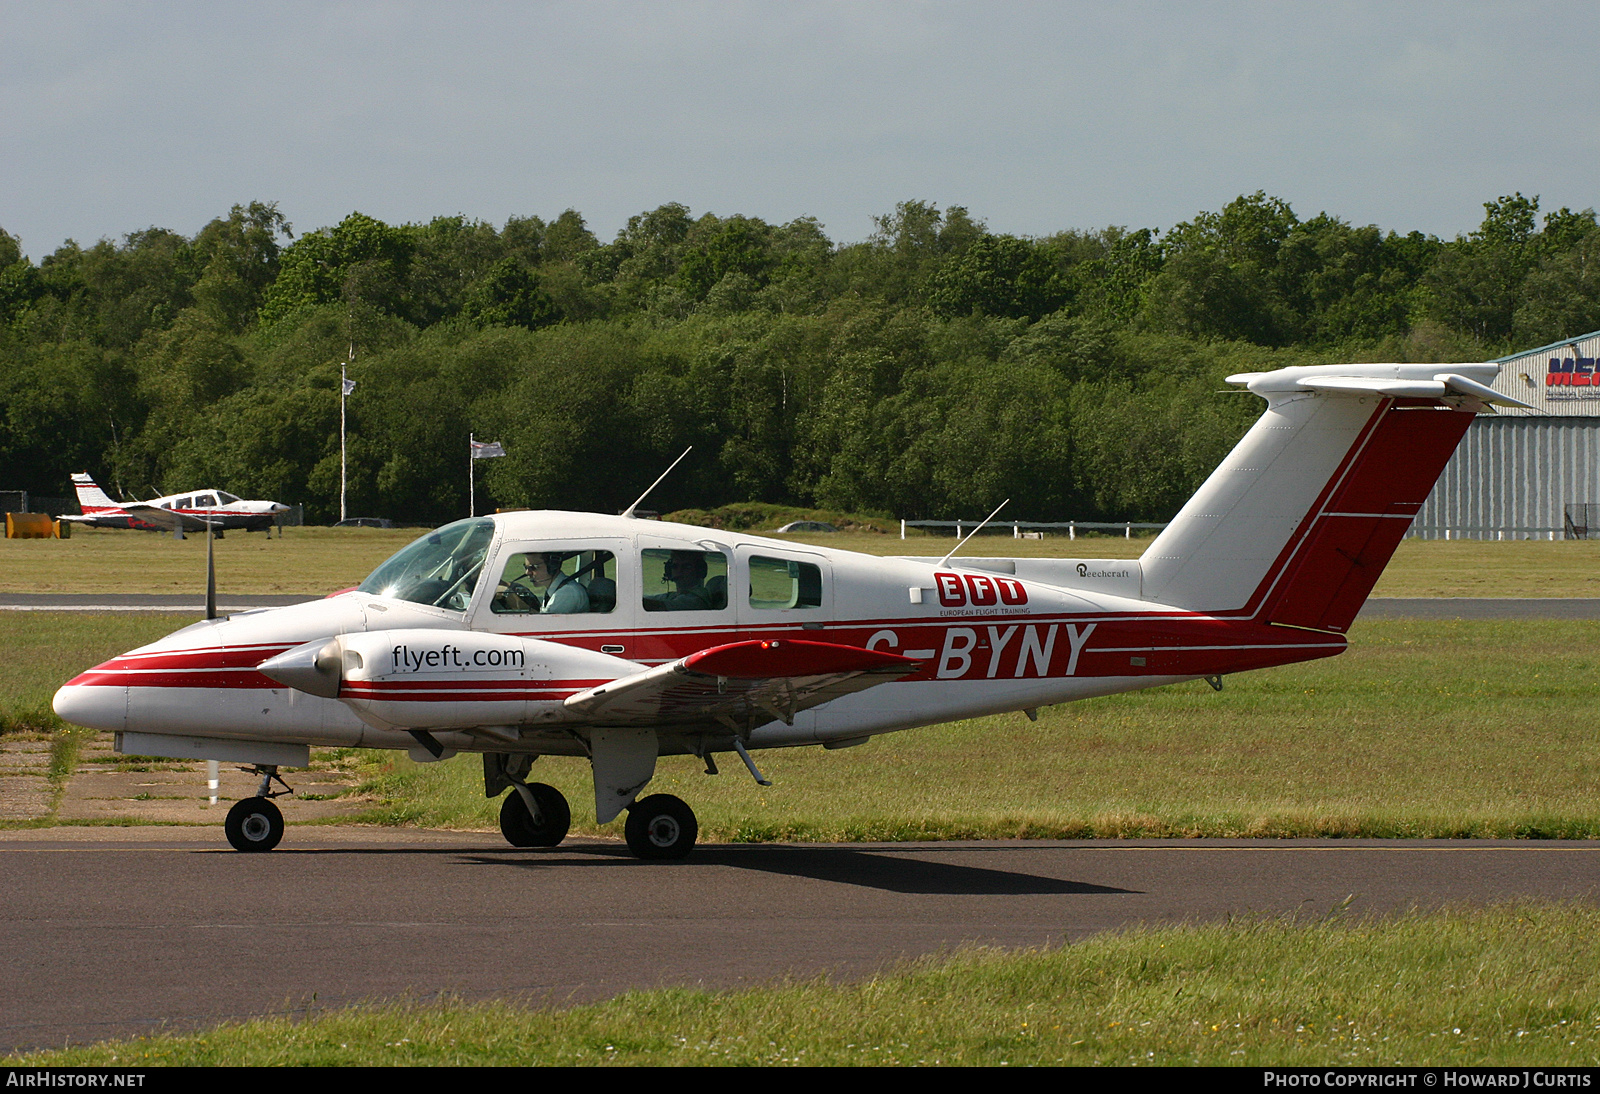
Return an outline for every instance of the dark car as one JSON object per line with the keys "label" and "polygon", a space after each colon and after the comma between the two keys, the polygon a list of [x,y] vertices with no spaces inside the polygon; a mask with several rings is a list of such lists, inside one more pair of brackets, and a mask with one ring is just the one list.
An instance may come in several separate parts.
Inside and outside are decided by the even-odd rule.
{"label": "dark car", "polygon": [[789,523],[777,529],[778,533],[833,533],[839,530],[829,522],[802,520]]}
{"label": "dark car", "polygon": [[386,529],[394,527],[393,521],[385,518],[365,517],[355,517],[336,522],[332,527],[353,527],[382,528]]}

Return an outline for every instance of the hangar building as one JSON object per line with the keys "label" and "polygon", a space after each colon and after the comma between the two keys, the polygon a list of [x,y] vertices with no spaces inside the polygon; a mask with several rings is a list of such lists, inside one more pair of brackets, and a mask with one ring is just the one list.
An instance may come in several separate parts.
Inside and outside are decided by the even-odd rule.
{"label": "hangar building", "polygon": [[1499,359],[1502,371],[1493,388],[1535,406],[1534,411],[1502,407],[1475,420],[1413,524],[1410,534],[1421,538],[1522,539],[1588,538],[1590,526],[1600,539],[1600,335],[1599,331]]}

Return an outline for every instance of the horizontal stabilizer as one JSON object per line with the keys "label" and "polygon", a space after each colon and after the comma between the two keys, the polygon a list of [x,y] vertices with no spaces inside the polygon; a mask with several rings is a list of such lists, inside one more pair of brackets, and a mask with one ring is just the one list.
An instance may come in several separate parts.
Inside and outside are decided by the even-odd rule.
{"label": "horizontal stabilizer", "polygon": [[785,639],[741,642],[712,648],[572,695],[563,704],[595,725],[654,725],[715,723],[740,733],[777,719],[791,724],[795,713],[850,694],[918,672],[923,662],[882,651],[810,641]]}
{"label": "horizontal stabilizer", "polygon": [[1533,409],[1532,405],[1500,392],[1463,372],[1480,371],[1485,379],[1492,380],[1498,373],[1498,365],[1462,365],[1444,366],[1423,364],[1383,365],[1361,365],[1292,367],[1265,373],[1244,373],[1227,377],[1227,383],[1242,384],[1258,395],[1300,391],[1317,391],[1383,395],[1394,398],[1442,399],[1453,396],[1468,397],[1488,404]]}

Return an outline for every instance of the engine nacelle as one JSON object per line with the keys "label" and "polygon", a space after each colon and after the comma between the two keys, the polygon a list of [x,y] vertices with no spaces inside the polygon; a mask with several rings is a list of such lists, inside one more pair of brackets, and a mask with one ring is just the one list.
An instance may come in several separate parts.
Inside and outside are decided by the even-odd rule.
{"label": "engine nacelle", "polygon": [[641,670],[636,662],[544,640],[472,631],[432,629],[400,629],[346,634],[305,643],[257,666],[264,675],[302,691],[340,700],[371,726],[409,730],[436,730],[547,724],[573,718],[562,705],[567,696]]}

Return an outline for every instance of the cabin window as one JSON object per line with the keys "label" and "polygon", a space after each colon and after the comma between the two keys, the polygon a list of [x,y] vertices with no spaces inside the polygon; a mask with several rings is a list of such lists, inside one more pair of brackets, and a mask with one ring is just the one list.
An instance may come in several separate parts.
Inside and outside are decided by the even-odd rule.
{"label": "cabin window", "polygon": [[206,495],[201,495],[196,498],[196,508],[211,508],[216,505],[216,501],[212,495],[208,494]]}
{"label": "cabin window", "polygon": [[822,577],[820,568],[815,564],[793,560],[752,555],[749,561],[750,581],[749,604],[754,609],[788,609],[821,607]]}
{"label": "cabin window", "polygon": [[192,497],[183,497],[172,503],[172,507],[177,510],[180,510],[192,508]]}
{"label": "cabin window", "polygon": [[645,549],[642,555],[643,608],[651,612],[724,610],[728,605],[727,582],[727,556],[721,552],[690,549]]}
{"label": "cabin window", "polygon": [[360,592],[441,607],[455,611],[464,611],[469,603],[494,534],[493,518],[481,517],[453,522],[411,543],[378,567],[359,587]]}
{"label": "cabin window", "polygon": [[217,496],[220,503],[225,505],[240,502],[239,498],[226,492],[219,491]]}
{"label": "cabin window", "polygon": [[536,614],[557,615],[613,612],[616,601],[616,558],[610,551],[563,550],[519,552],[510,556],[502,570],[490,609],[497,614]]}

